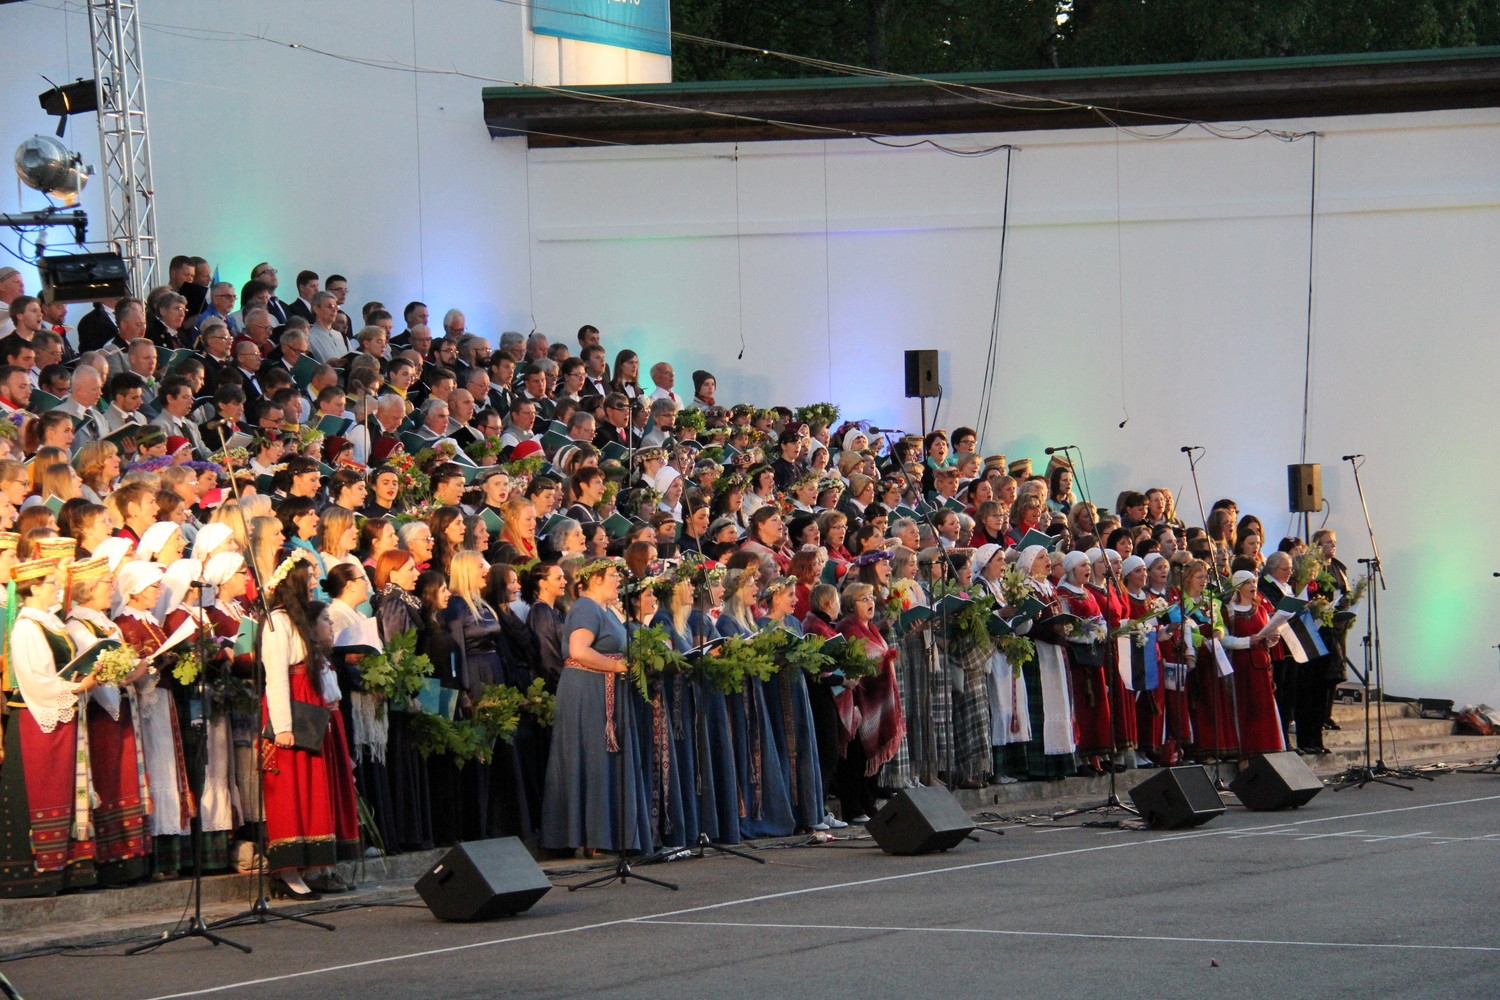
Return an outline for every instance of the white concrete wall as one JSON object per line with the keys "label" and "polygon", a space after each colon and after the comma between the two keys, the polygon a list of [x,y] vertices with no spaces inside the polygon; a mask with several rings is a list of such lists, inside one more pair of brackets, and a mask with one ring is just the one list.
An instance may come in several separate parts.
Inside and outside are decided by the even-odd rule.
{"label": "white concrete wall", "polygon": [[[680,376],[701,365],[717,374],[721,398],[802,403],[829,398],[883,426],[918,428],[918,404],[901,398],[904,349],[940,348],[944,427],[975,422],[995,292],[1005,154],[963,159],[925,147],[897,150],[857,140],[724,146],[533,151],[536,318],[544,331],[565,334],[587,320],[652,359],[673,358]],[[1288,528],[1284,465],[1300,460],[1312,141],[1222,140],[1197,132],[1151,141],[1101,130],[945,138],[954,148],[1016,143],[996,391],[984,449],[1041,458],[1046,444],[1081,444],[1096,499],[1111,505],[1118,490],[1157,484],[1173,488],[1190,523],[1198,518],[1181,445],[1207,446],[1200,468],[1206,503],[1227,495],[1264,519],[1273,544]],[[1309,459],[1323,464],[1325,490],[1347,562],[1370,553],[1345,453],[1366,452],[1365,483],[1390,582],[1381,617],[1390,691],[1495,702],[1499,550],[1487,515],[1500,480],[1493,458],[1500,250],[1500,111],[1277,122],[1278,129],[1320,131]]]}

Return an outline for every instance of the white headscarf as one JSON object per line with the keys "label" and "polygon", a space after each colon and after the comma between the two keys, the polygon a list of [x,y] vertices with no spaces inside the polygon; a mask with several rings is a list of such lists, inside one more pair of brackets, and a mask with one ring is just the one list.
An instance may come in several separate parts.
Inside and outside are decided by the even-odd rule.
{"label": "white headscarf", "polygon": [[230,540],[233,535],[233,531],[229,525],[222,523],[211,523],[200,528],[195,538],[192,550],[192,558],[201,562],[210,558],[216,550]]}
{"label": "white headscarf", "polygon": [[979,581],[982,577],[982,571],[991,561],[998,552],[1002,551],[1002,547],[998,544],[990,543],[981,546],[975,551],[970,561],[970,572],[972,580]]}
{"label": "white headscarf", "polygon": [[1038,557],[1046,557],[1048,551],[1046,547],[1041,545],[1032,545],[1022,551],[1017,564],[1028,579],[1031,577],[1033,564]]}
{"label": "white headscarf", "polygon": [[173,532],[181,530],[175,523],[168,521],[159,521],[152,524],[142,535],[136,547],[136,554],[141,559],[151,559],[158,553],[171,537]]}

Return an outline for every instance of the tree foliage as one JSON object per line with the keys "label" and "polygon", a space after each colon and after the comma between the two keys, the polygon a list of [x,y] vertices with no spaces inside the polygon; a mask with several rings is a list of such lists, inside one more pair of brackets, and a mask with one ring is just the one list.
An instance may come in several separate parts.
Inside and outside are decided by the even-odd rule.
{"label": "tree foliage", "polygon": [[[829,62],[911,74],[926,74],[1167,63],[1500,45],[1500,5],[1491,0],[766,0],[673,0],[674,30],[685,34]],[[674,75],[680,80],[783,78],[828,75],[835,70],[761,54],[679,39],[674,44]]]}

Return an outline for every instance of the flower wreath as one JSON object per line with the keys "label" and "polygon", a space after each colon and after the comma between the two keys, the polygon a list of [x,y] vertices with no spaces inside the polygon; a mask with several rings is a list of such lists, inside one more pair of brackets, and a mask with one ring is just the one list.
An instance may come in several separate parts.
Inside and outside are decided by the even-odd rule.
{"label": "flower wreath", "polygon": [[625,567],[623,560],[605,557],[585,563],[578,568],[575,573],[575,580],[581,584],[612,569],[623,571]]}
{"label": "flower wreath", "polygon": [[297,566],[301,562],[313,563],[313,557],[307,550],[298,548],[292,550],[291,554],[277,567],[266,584],[265,589],[267,593],[273,592],[289,575]]}

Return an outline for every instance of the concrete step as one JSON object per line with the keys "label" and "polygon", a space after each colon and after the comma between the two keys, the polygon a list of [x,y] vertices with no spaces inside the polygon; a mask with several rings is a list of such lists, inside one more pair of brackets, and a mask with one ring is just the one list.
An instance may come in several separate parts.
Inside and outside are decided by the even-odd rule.
{"label": "concrete step", "polygon": [[[1410,740],[1432,740],[1454,735],[1455,726],[1452,720],[1434,720],[1411,717],[1385,718],[1382,727],[1386,742]],[[1340,723],[1344,727],[1337,731],[1324,731],[1323,744],[1330,748],[1364,746],[1365,732],[1362,722],[1358,725]],[[1371,735],[1373,741],[1379,731],[1372,720]]]}
{"label": "concrete step", "polygon": [[[1362,704],[1345,704],[1336,702],[1332,709],[1332,718],[1343,727],[1350,724],[1363,724],[1366,710]],[[1416,703],[1386,701],[1383,706],[1386,719],[1420,717]],[[1377,706],[1372,704],[1371,709],[1371,717],[1372,723]]]}
{"label": "concrete step", "polygon": [[[1500,736],[1487,737],[1455,734],[1439,738],[1426,738],[1394,741],[1387,739],[1383,760],[1387,766],[1414,766],[1440,763],[1457,766],[1488,763],[1500,753]],[[1363,739],[1358,746],[1330,747],[1332,754],[1318,758],[1313,767],[1317,773],[1334,772],[1362,764],[1364,756]],[[1379,753],[1372,742],[1372,758]]]}

